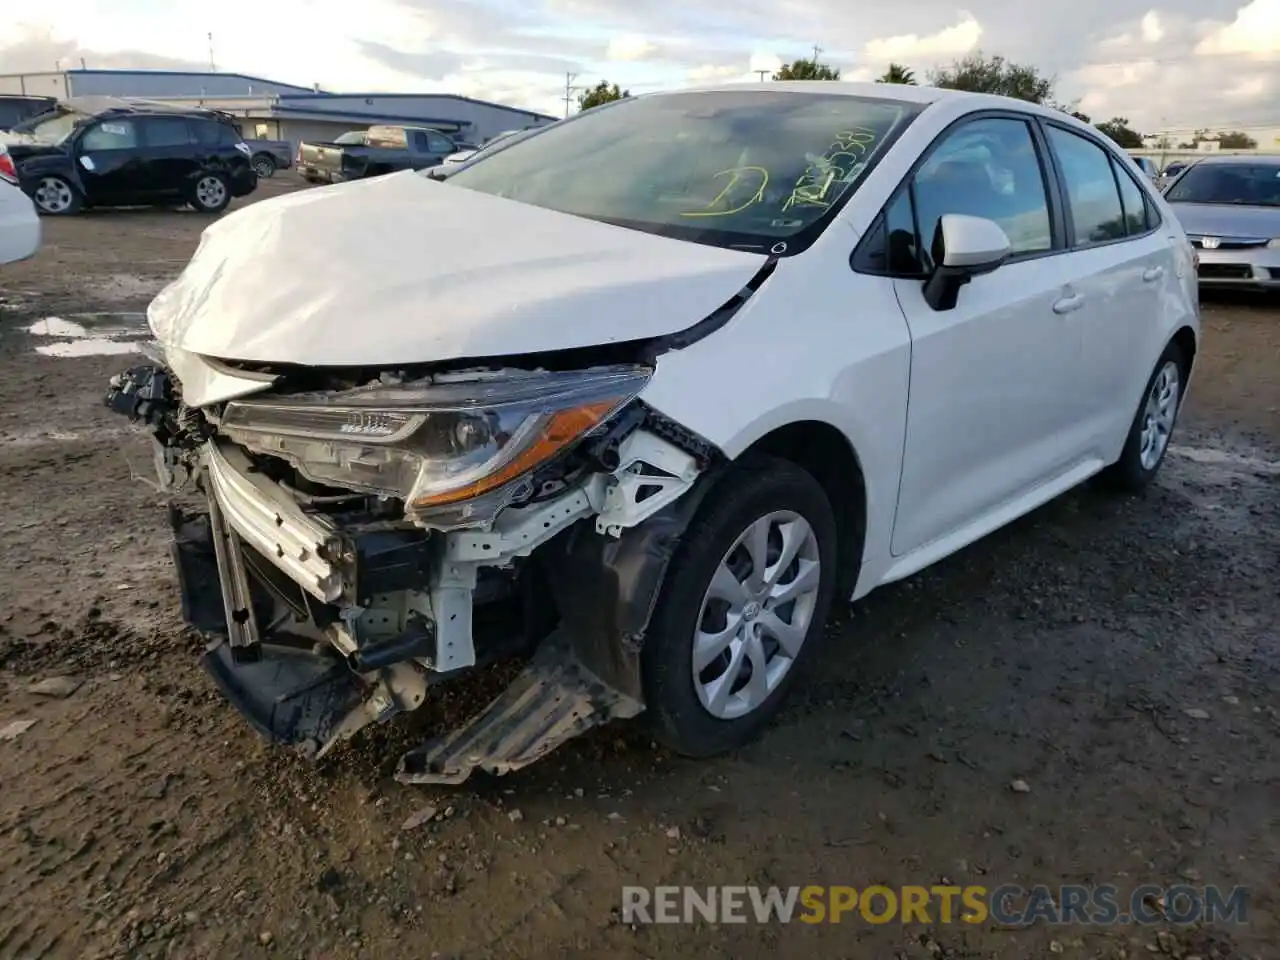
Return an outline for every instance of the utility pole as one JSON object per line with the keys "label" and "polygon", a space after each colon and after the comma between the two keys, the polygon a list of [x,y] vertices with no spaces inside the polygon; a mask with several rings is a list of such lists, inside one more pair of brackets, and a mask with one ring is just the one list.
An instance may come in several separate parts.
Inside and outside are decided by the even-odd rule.
{"label": "utility pole", "polygon": [[574,92],[581,88],[572,85],[578,74],[566,72],[565,77],[565,93],[562,99],[565,105],[564,115],[566,119],[569,116],[570,106],[572,102]]}
{"label": "utility pole", "polygon": [[812,49],[813,49],[813,56],[812,61],[817,65],[819,54],[823,51],[819,46],[815,44]]}
{"label": "utility pole", "polygon": [[760,77],[760,82],[765,82],[765,76],[772,71],[766,70],[757,70],[755,71]]}
{"label": "utility pole", "polygon": [[214,38],[212,32],[208,32],[209,56],[209,62],[210,72],[216,72],[216,69],[214,55]]}

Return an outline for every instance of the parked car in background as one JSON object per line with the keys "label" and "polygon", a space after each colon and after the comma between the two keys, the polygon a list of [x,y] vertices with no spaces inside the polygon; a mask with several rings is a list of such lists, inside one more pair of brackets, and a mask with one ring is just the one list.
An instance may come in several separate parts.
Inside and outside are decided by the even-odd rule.
{"label": "parked car in background", "polygon": [[461,149],[449,155],[442,160],[442,164],[448,166],[458,165],[470,159],[480,151],[489,147],[495,146],[510,137],[523,131],[519,130],[510,130],[501,132],[488,139],[480,146],[467,144]]}
{"label": "parked car in background", "polygon": [[427,171],[427,175],[436,180],[443,180],[472,162],[477,162],[546,128],[546,125],[529,127],[516,131],[507,131],[492,138],[479,148],[461,151],[447,158],[439,165]]}
{"label": "parked car in background", "polygon": [[33,118],[6,136],[22,187],[32,198],[41,215],[70,215],[86,207],[188,204],[205,213],[224,211],[233,198],[246,196],[256,188],[258,178],[251,167],[251,155],[231,117],[208,110],[190,110],[140,103],[102,107],[101,98],[61,100],[54,112]]}
{"label": "parked car in background", "polygon": [[1143,489],[1159,472],[1194,365],[1200,328],[1192,250],[1171,209],[1114,143],[1065,112],[1012,99],[911,86],[782,82],[641,95],[586,111],[462,166],[444,182],[408,172],[250,205],[210,229],[184,272],[151,303],[147,316],[161,356],[114,378],[107,404],[153,429],[163,481],[198,474],[204,504],[170,508],[184,615],[214,639],[202,661],[224,693],[268,737],[321,756],[365,726],[423,706],[448,679],[512,652],[533,653],[510,687],[468,722],[402,757],[400,780],[456,784],[474,769],[506,774],[595,725],[645,712],[658,739],[686,756],[711,756],[748,742],[777,711],[823,632],[830,608],[925,568],[1099,473],[1121,490]]}
{"label": "parked car in background", "polygon": [[294,160],[294,152],[290,141],[258,139],[247,139],[243,141],[250,149],[252,166],[259,179],[271,178],[277,170],[291,168]]}
{"label": "parked car in background", "polygon": [[32,256],[39,247],[41,236],[41,226],[32,201],[20,188],[15,165],[5,146],[0,143],[0,264],[12,263]]}
{"label": "parked car in background", "polygon": [[1280,290],[1280,157],[1274,155],[1210,156],[1187,165],[1163,192],[1198,254],[1198,279],[1203,287],[1241,287],[1268,290]]}
{"label": "parked car in background", "polygon": [[370,127],[361,140],[355,142],[305,143],[301,145],[299,166],[305,177],[313,182],[339,183],[409,169],[425,169],[439,165],[446,157],[458,151],[458,144],[440,131],[429,128],[379,125]]}
{"label": "parked car in background", "polygon": [[319,184],[329,182],[327,174],[322,174],[320,164],[327,150],[366,143],[368,130],[352,130],[338,136],[334,141],[304,141],[300,143],[295,159],[295,167],[307,182]]}
{"label": "parked car in background", "polygon": [[1133,159],[1136,165],[1153,181],[1157,180],[1160,174],[1156,165],[1150,158],[1134,156]]}

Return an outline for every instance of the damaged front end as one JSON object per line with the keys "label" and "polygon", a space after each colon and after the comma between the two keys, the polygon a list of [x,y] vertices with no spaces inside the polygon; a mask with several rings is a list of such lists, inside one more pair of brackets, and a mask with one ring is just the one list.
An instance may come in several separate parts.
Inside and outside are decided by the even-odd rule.
{"label": "damaged front end", "polygon": [[265,737],[319,757],[364,726],[422,706],[434,684],[501,656],[532,654],[512,685],[478,716],[402,757],[398,778],[409,782],[456,783],[477,768],[500,774],[524,766],[587,728],[643,711],[638,662],[640,646],[673,550],[716,469],[717,450],[645,406],[638,398],[652,371],[647,364],[613,363],[566,371],[495,368],[339,378],[314,370],[247,370],[186,355],[173,368],[188,376],[252,379],[255,385],[229,399],[190,406],[168,365],[138,366],[114,378],[105,402],[152,432],[162,487],[176,493],[188,480],[199,496],[194,507],[170,503],[173,546],[185,619],[213,640],[202,662],[224,693]]}

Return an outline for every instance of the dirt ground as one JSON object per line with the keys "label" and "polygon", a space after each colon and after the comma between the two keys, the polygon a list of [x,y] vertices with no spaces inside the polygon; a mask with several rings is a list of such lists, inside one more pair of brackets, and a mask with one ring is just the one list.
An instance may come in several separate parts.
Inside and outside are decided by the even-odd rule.
{"label": "dirt ground", "polygon": [[[922,574],[840,612],[787,711],[761,741],[730,758],[700,764],[673,757],[652,745],[639,724],[606,728],[519,774],[440,791],[400,787],[390,777],[400,751],[484,703],[487,677],[448,690],[426,711],[369,732],[318,768],[259,741],[194,663],[201,643],[180,624],[160,497],[133,476],[151,476],[147,445],[101,405],[106,379],[124,365],[146,301],[192,252],[205,219],[193,213],[123,212],[50,222],[38,257],[0,271],[0,723],[36,721],[0,746],[0,957],[596,958],[717,957],[968,958],[1081,957],[1274,958],[1280,956],[1280,342],[1280,304],[1245,299],[1208,302],[1202,356],[1176,443],[1157,486],[1141,499],[1118,499],[1085,487]],[[890,924],[629,926],[618,919],[623,885],[963,884],[1208,884],[1251,887],[1247,923],[1201,927]],[[39,696],[30,686],[56,676],[82,682],[69,696]],[[439,818],[407,831],[402,824],[429,803]],[[255,200],[297,185],[287,176],[265,183]]]}

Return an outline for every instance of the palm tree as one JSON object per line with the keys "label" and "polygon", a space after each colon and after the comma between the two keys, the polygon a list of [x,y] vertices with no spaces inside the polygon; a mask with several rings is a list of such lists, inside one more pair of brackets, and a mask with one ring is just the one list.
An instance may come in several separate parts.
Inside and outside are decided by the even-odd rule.
{"label": "palm tree", "polygon": [[909,67],[896,63],[890,63],[883,76],[877,79],[876,83],[885,83],[911,85],[917,84],[914,73]]}

